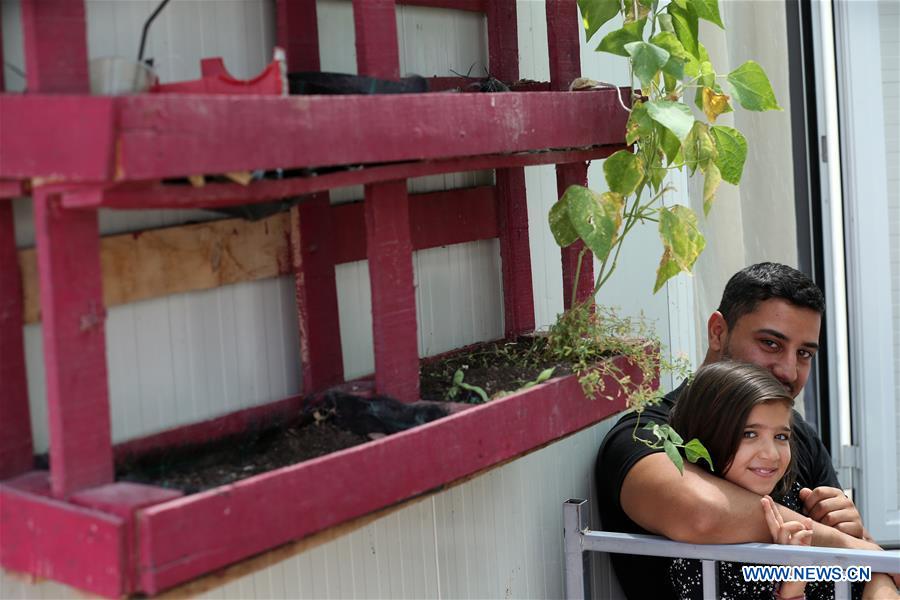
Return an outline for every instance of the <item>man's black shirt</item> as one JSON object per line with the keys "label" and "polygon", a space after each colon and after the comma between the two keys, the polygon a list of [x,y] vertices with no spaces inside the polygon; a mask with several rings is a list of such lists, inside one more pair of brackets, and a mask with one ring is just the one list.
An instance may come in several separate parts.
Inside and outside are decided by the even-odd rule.
{"label": "man's black shirt", "polygon": [[[641,459],[660,450],[654,450],[631,438],[639,419],[637,434],[646,439],[654,439],[651,432],[642,429],[650,421],[660,424],[667,423],[670,412],[683,386],[678,387],[664,397],[659,405],[647,407],[639,417],[634,411],[621,417],[606,436],[599,450],[596,466],[596,481],[602,530],[644,534],[649,533],[629,518],[621,508],[620,499],[622,485],[629,470]],[[619,581],[628,599],[657,598],[673,598],[666,571],[670,559],[632,555],[613,554],[611,558]],[[794,450],[796,454],[797,481],[804,487],[814,488],[821,486],[840,487],[828,453],[812,427],[795,410],[793,414]]]}

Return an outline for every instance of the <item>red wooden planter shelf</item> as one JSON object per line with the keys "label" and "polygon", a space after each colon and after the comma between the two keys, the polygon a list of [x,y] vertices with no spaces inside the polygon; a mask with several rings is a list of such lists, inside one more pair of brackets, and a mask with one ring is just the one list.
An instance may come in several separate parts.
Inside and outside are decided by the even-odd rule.
{"label": "red wooden planter shelf", "polygon": [[[564,376],[486,404],[466,409],[426,425],[345,450],[186,497],[179,492],[130,483],[114,483],[75,493],[65,502],[53,498],[47,472],[35,471],[0,483],[0,527],[3,531],[0,561],[3,567],[57,580],[92,592],[113,597],[136,592],[154,594],[268,549],[418,495],[440,489],[447,484],[582,429],[625,408],[627,392],[608,379],[607,390],[616,390],[613,399],[586,399],[575,376]],[[121,445],[116,454],[136,454],[155,448],[233,434],[263,416],[297,414],[300,398],[291,399]],[[616,364],[639,383],[641,373],[619,357]]]}
{"label": "red wooden planter shelf", "polygon": [[382,95],[378,96],[307,96],[271,97],[167,95],[143,95],[113,98],[80,96],[0,95],[3,126],[0,130],[0,179],[49,178],[71,182],[111,182],[155,179],[246,170],[396,162],[608,145],[622,146],[627,114],[616,97],[627,92],[610,88],[583,92],[534,92]]}
{"label": "red wooden planter shelf", "polygon": [[[409,402],[418,399],[417,329],[412,264],[413,249],[498,236],[502,263],[504,332],[509,338],[535,329],[524,166],[555,163],[558,191],[587,182],[587,162],[624,147],[626,90],[565,91],[580,72],[577,0],[546,0],[551,81],[512,92],[343,97],[153,94],[111,98],[88,96],[84,3],[73,0],[21,0],[29,94],[0,94],[0,403],[0,565],[108,596],[157,592],[278,545],[443,486],[595,423],[624,408],[627,391],[618,389],[615,401],[586,400],[574,376],[563,377],[396,435],[191,496],[163,488],[113,481],[114,456],[239,433],[255,419],[297,413],[300,396],[114,446],[111,439],[97,208],[221,207],[305,195],[291,211],[291,269],[295,276],[304,395],[344,384],[334,267],[340,261],[367,257],[371,282],[375,372],[368,389]],[[33,197],[50,441],[50,472],[34,471],[23,344],[23,301],[9,198],[24,192]],[[394,0],[353,0],[359,74],[388,79],[400,77]],[[515,0],[396,0],[401,3],[485,12],[491,75],[507,83],[519,80]],[[293,71],[319,70],[315,0],[276,0],[278,40]],[[407,196],[407,177],[495,168],[495,186],[441,193],[440,201],[420,202]],[[246,186],[216,183],[197,189],[160,180],[238,171],[334,167],[321,175],[258,181]],[[326,189],[365,183],[363,205],[331,208]],[[570,307],[578,244],[562,250],[564,305]],[[575,291],[583,299],[593,287],[589,260]],[[452,236],[440,230],[449,221],[457,225]],[[450,85],[450,78],[437,78],[432,88]]]}

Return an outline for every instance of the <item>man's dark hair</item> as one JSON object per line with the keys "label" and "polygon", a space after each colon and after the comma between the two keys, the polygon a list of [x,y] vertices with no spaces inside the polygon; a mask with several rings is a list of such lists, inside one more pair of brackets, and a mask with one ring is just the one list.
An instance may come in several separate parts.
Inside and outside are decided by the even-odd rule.
{"label": "man's dark hair", "polygon": [[754,311],[760,302],[770,299],[782,299],[796,306],[814,310],[821,315],[825,309],[825,301],[821,289],[805,274],[791,267],[778,263],[764,262],[749,266],[734,274],[726,284],[718,310],[724,317],[729,329],[733,328],[736,322],[743,316]]}

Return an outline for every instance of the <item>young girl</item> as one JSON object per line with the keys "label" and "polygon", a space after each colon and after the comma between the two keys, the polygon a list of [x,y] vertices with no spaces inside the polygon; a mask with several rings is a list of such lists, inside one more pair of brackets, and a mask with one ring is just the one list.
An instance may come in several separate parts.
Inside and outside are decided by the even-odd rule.
{"label": "young girl", "polygon": [[[774,543],[809,546],[812,540],[812,519],[784,522],[775,507],[775,501],[797,512],[801,512],[803,505],[799,497],[800,485],[794,481],[792,442],[792,415],[793,397],[766,369],[750,364],[722,361],[702,367],[682,392],[670,416],[669,423],[686,440],[699,438],[708,450],[717,474],[737,485],[761,495],[761,506]],[[821,582],[749,582],[744,580],[741,564],[722,561],[718,563],[719,597],[725,599],[822,599],[834,597],[834,584]],[[696,560],[674,559],[669,568],[669,578],[676,596],[683,599],[702,598],[701,562]],[[886,576],[873,574],[873,581],[867,586],[863,597],[880,597],[892,586]],[[859,586],[854,586],[854,596],[859,595]]]}

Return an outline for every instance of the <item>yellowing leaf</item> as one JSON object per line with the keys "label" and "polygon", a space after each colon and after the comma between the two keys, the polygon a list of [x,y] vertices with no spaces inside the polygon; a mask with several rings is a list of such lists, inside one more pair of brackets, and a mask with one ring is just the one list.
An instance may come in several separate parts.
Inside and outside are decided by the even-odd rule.
{"label": "yellowing leaf", "polygon": [[677,205],[670,208],[664,207],[659,210],[659,231],[664,250],[657,272],[657,277],[654,292],[658,291],[667,280],[681,271],[690,272],[697,258],[705,247],[705,239],[697,227],[697,217],[691,209],[681,205]]}
{"label": "yellowing leaf", "polygon": [[708,87],[704,87],[702,91],[702,99],[703,111],[711,123],[714,122],[718,116],[727,110],[729,97],[724,94],[717,93]]}
{"label": "yellowing leaf", "polygon": [[717,158],[716,148],[711,136],[707,125],[698,121],[694,124],[684,143],[683,149],[685,162],[689,169],[692,175],[698,167],[705,171],[708,164]]}
{"label": "yellowing leaf", "polygon": [[565,193],[570,196],[568,203],[569,220],[580,237],[597,258],[602,261],[607,257],[618,236],[618,232],[622,224],[625,200],[622,195],[612,192],[606,192],[601,195],[586,188],[578,186],[571,186]]}
{"label": "yellowing leaf", "polygon": [[634,192],[644,179],[644,165],[639,157],[626,150],[620,150],[606,159],[603,166],[604,174],[610,191],[626,196]]}
{"label": "yellowing leaf", "polygon": [[578,234],[569,219],[568,206],[571,196],[570,190],[581,186],[570,186],[559,201],[552,206],[548,217],[550,228],[556,242],[561,247],[566,247],[575,242],[578,238]]}
{"label": "yellowing leaf", "polygon": [[652,133],[654,124],[647,111],[645,104],[638,100],[633,106],[626,125],[626,143],[630,145],[635,143],[638,140]]}
{"label": "yellowing leaf", "polygon": [[709,163],[705,172],[704,188],[703,193],[704,207],[704,216],[708,215],[712,205],[716,192],[722,181],[722,175],[715,163]]}

